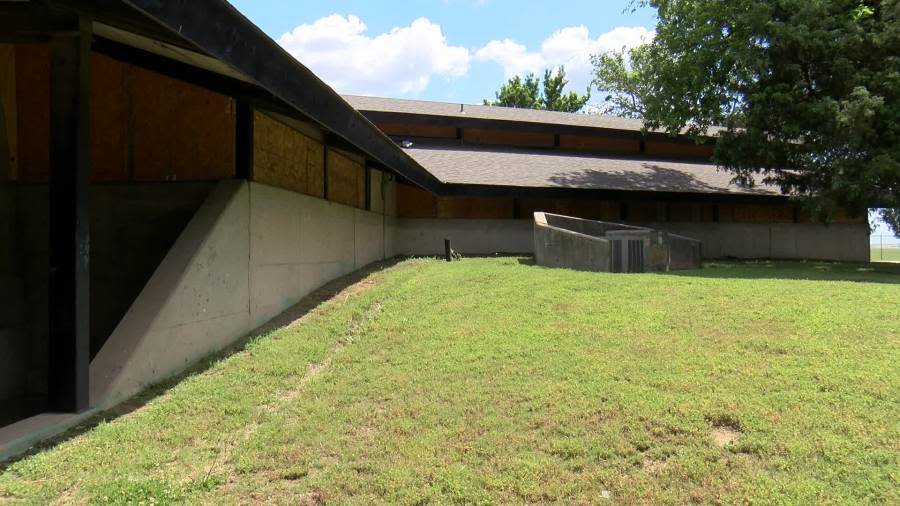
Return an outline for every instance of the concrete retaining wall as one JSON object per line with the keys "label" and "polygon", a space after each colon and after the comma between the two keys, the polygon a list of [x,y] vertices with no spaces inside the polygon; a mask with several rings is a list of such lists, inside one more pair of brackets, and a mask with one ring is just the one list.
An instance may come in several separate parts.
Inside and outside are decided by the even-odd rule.
{"label": "concrete retaining wall", "polygon": [[96,406],[109,406],[184,369],[201,358],[226,346],[295,303],[305,295],[329,281],[386,256],[386,218],[381,214],[361,210],[257,183],[226,181],[219,184],[191,221],[91,364],[91,403]]}
{"label": "concrete retaining wall", "polygon": [[[869,261],[869,232],[866,224],[749,224],[727,223],[629,223],[666,231],[702,241],[704,258],[744,258],[813,259],[864,262]],[[526,220],[432,219],[407,219],[398,219],[395,248],[396,254],[415,255],[443,255],[443,238],[450,238],[455,249],[463,254],[534,253],[532,221]]]}
{"label": "concrete retaining wall", "polygon": [[559,228],[554,224],[548,224],[548,220],[544,213],[535,213],[533,245],[536,263],[541,266],[566,268],[591,271],[610,271],[610,241],[584,233],[585,229],[590,227],[590,223],[576,223],[584,220],[569,220],[575,223],[574,227],[582,230],[566,230]]}
{"label": "concrete retaining wall", "polygon": [[451,239],[453,248],[460,253],[469,255],[533,253],[533,226],[531,220],[473,219],[414,219],[402,218],[398,220],[395,235],[395,250],[398,255],[443,255],[445,238]]}

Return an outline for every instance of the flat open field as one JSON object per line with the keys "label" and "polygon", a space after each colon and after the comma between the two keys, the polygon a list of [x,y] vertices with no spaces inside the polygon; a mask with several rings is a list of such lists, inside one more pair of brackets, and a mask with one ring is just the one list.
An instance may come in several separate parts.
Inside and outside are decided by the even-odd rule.
{"label": "flat open field", "polygon": [[871,260],[874,262],[900,262],[900,246],[886,246],[882,248],[876,244],[871,247]]}
{"label": "flat open field", "polygon": [[690,273],[627,275],[582,273],[533,267],[528,259],[468,259],[450,264],[433,260],[410,260],[373,274],[307,314],[300,322],[255,339],[244,349],[132,405],[133,411],[72,435],[49,449],[0,468],[0,502],[61,503],[282,503],[286,504],[457,503],[686,503],[690,502],[837,503],[900,503],[900,265],[864,266],[817,263],[718,263]]}

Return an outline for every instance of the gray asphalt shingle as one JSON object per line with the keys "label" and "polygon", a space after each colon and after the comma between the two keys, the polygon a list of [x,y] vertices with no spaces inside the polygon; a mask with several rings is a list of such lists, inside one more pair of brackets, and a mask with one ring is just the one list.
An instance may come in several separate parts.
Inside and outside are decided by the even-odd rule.
{"label": "gray asphalt shingle", "polygon": [[656,160],[556,151],[490,147],[437,147],[417,145],[404,150],[416,161],[444,183],[528,187],[550,187],[612,190],[781,195],[777,188],[766,186],[743,188],[731,183],[731,175],[718,169],[714,164],[682,161]]}

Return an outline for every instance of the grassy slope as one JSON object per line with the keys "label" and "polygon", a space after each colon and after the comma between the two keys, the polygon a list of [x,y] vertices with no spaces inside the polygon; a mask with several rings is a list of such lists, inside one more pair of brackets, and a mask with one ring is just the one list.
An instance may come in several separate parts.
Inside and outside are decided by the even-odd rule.
{"label": "grassy slope", "polygon": [[[763,499],[767,502],[900,502],[900,435],[898,395],[900,391],[900,270],[886,267],[882,273],[824,264],[719,264],[690,275],[607,275],[536,268],[512,259],[473,259],[451,264],[425,260],[410,261],[375,276],[375,286],[344,301],[331,301],[299,326],[280,331],[174,387],[142,409],[10,466],[0,477],[0,500],[122,502],[146,500],[222,503],[243,501],[356,503],[387,502],[602,502],[604,494],[622,502]],[[724,447],[716,446],[710,433],[718,426],[741,433],[740,439]]]}

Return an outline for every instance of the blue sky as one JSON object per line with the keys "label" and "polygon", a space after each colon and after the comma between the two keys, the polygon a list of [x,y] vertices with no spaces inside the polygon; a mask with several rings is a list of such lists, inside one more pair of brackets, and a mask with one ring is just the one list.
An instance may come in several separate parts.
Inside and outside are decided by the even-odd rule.
{"label": "blue sky", "polygon": [[650,9],[631,10],[629,1],[570,0],[563,2],[496,0],[432,0],[379,2],[354,0],[318,1],[231,0],[240,11],[340,92],[471,103],[490,98],[507,76],[566,64],[575,89],[583,90],[590,82],[589,54],[633,44],[650,37],[656,13]]}

